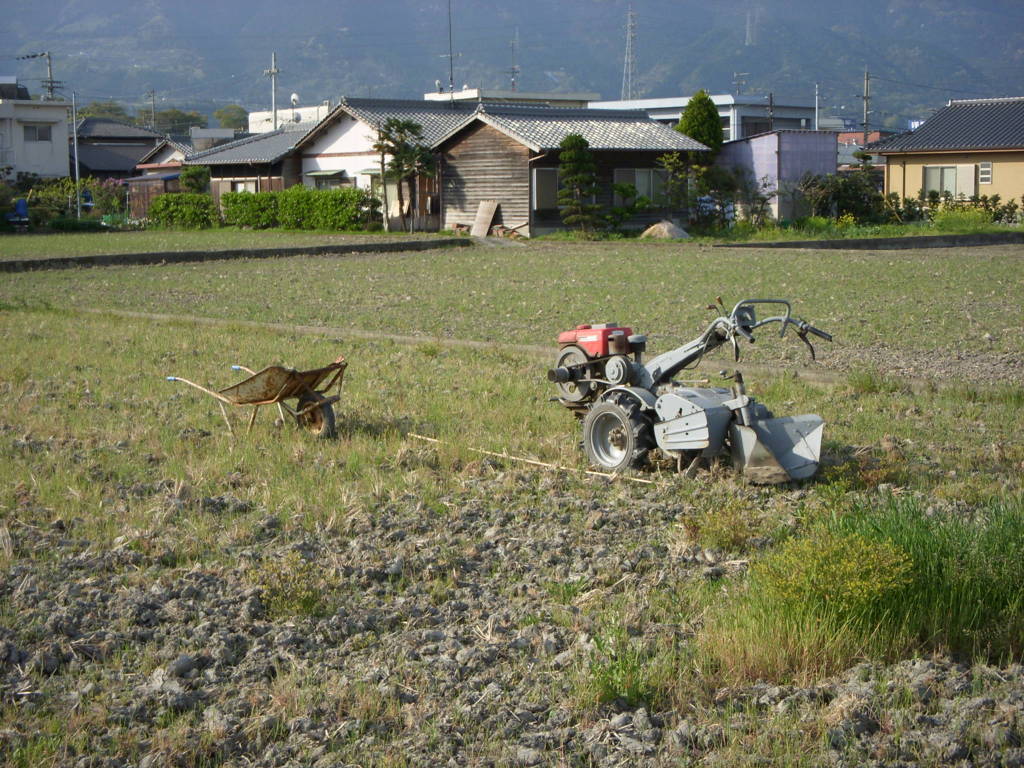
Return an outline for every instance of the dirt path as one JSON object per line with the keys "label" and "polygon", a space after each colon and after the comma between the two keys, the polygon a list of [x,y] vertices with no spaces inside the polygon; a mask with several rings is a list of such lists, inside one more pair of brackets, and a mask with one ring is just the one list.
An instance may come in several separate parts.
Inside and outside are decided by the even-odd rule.
{"label": "dirt path", "polygon": [[[772,366],[744,363],[743,370],[753,373],[794,375],[811,382],[831,385],[844,381],[851,370],[874,368],[892,377],[904,379],[909,387],[916,389],[928,385],[962,385],[987,386],[995,384],[1021,385],[1024,381],[1024,359],[1010,354],[1002,355],[980,351],[950,355],[883,348],[835,347],[829,347],[828,358],[811,367],[797,366]],[[186,314],[156,313],[100,308],[79,308],[72,311],[142,320],[155,323],[182,323],[218,327],[241,327],[281,333],[292,333],[372,340],[385,340],[403,344],[438,344],[449,348],[494,349],[523,352],[545,361],[552,360],[555,345],[528,345],[423,335],[407,335],[360,329],[330,326],[278,323],[209,317]]]}

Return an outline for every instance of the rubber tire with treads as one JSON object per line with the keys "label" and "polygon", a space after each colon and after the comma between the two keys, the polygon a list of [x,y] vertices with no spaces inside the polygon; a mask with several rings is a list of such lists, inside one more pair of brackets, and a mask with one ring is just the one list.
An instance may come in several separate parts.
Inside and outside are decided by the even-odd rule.
{"label": "rubber tire with treads", "polygon": [[608,471],[617,472],[640,467],[647,463],[648,453],[655,444],[651,420],[641,412],[639,406],[633,401],[618,402],[610,400],[596,404],[588,411],[583,424],[584,448],[591,463]]}
{"label": "rubber tire with treads", "polygon": [[[310,433],[319,439],[332,439],[337,437],[335,415],[331,403],[323,402],[320,406],[311,410],[307,413],[297,417],[299,427]],[[299,397],[296,409],[300,411],[312,403],[326,400],[320,394],[304,394]]]}

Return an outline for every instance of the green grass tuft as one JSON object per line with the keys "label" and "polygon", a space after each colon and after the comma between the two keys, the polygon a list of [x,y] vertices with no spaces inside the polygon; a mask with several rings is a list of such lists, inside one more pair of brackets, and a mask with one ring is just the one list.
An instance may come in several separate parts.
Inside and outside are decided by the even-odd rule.
{"label": "green grass tuft", "polygon": [[935,512],[914,501],[890,497],[877,508],[862,503],[847,514],[826,519],[804,537],[790,540],[753,566],[749,582],[732,598],[715,607],[699,641],[703,651],[723,676],[741,680],[761,678],[806,680],[841,669],[862,658],[890,659],[915,652],[944,651],[964,659],[986,658],[997,661],[1021,657],[1024,647],[1024,563],[1019,554],[1024,548],[1024,498],[992,501],[969,516]]}

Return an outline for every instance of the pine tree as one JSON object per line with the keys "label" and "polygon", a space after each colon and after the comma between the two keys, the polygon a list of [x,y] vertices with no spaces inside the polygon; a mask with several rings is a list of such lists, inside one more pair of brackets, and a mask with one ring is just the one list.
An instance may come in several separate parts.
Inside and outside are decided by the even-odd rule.
{"label": "pine tree", "polygon": [[705,164],[711,163],[721,148],[724,141],[724,136],[718,112],[710,96],[705,90],[701,89],[692,96],[675,129],[681,133],[707,146],[712,151],[708,153],[692,153],[691,162]]}
{"label": "pine tree", "polygon": [[578,134],[567,134],[560,144],[559,169],[560,188],[557,197],[563,223],[582,232],[590,232],[597,221],[600,206],[592,201],[597,192],[596,164],[586,139]]}

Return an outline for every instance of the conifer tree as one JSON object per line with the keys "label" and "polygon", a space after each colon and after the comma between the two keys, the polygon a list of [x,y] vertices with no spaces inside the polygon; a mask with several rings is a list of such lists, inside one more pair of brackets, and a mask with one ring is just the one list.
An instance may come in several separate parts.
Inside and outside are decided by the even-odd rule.
{"label": "conifer tree", "polygon": [[681,133],[707,146],[711,151],[710,153],[692,153],[691,162],[705,164],[710,164],[721,148],[724,138],[721,122],[718,112],[710,96],[705,90],[701,89],[692,96],[675,129]]}
{"label": "conifer tree", "polygon": [[567,134],[560,144],[559,167],[559,175],[560,187],[557,198],[563,223],[582,232],[590,232],[597,221],[600,206],[592,202],[597,191],[596,164],[586,139],[578,134]]}

